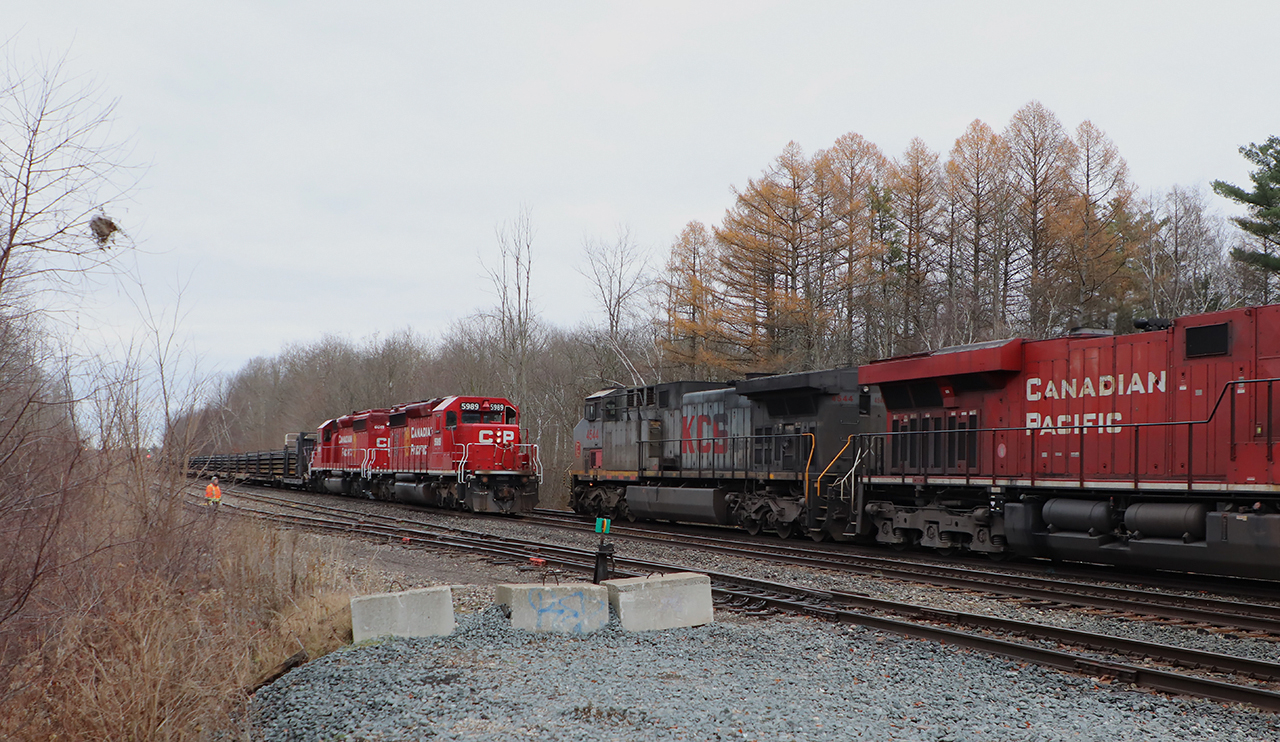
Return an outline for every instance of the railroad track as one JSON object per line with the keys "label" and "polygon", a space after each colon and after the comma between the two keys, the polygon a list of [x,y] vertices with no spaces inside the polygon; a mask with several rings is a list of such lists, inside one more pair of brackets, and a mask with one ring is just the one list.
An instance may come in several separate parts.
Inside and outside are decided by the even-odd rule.
{"label": "railroad track", "polygon": [[[753,537],[745,536],[738,530],[725,527],[651,522],[614,522],[611,531],[621,534],[636,533],[648,535],[668,534],[679,539],[702,538],[771,550],[793,551],[810,554],[830,553],[925,569],[937,567],[967,570],[983,573],[1002,574],[986,568],[992,561],[983,557],[962,555],[933,556],[925,552],[898,553],[886,558],[884,548],[850,543],[808,543],[804,539],[782,540],[765,535]],[[998,562],[1005,574],[1024,574],[1060,580],[1119,581],[1147,588],[1206,593],[1221,596],[1280,603],[1280,582],[1241,577],[1205,576],[1179,573],[1119,572],[1112,566],[1071,565],[1035,560],[1024,562]],[[594,523],[594,518],[562,510],[537,509],[526,518],[534,521],[577,528]]]}
{"label": "railroad track", "polygon": [[[610,529],[613,536],[695,548],[793,566],[804,566],[901,580],[983,593],[994,593],[1038,602],[1045,607],[1066,606],[1090,608],[1133,616],[1148,616],[1200,626],[1219,627],[1280,639],[1280,606],[1246,603],[1214,597],[1176,595],[1025,574],[979,570],[967,567],[901,561],[889,558],[793,546],[783,542],[764,542],[735,536],[713,537],[625,526]],[[580,520],[537,512],[534,517],[547,525],[578,530],[592,528]]]}
{"label": "railroad track", "polygon": [[[754,613],[778,610],[793,611],[912,637],[942,642],[1064,670],[1113,678],[1149,689],[1280,710],[1280,693],[1244,679],[1280,682],[1280,664],[1218,654],[972,613],[899,603],[851,593],[821,590],[698,569],[709,574],[717,600],[722,606]],[[425,524],[403,518],[355,512],[314,502],[306,503],[275,496],[237,491],[221,506],[232,513],[300,527],[435,548],[457,549],[490,558],[525,564],[535,557],[563,569],[593,571],[595,551],[549,543],[508,538],[464,529]],[[617,556],[615,572],[629,576],[678,571],[691,571],[689,567]],[[1165,667],[1141,666],[1102,657],[1098,654],[1142,657]],[[1231,676],[1226,678],[1187,674],[1172,668],[1188,667]]]}

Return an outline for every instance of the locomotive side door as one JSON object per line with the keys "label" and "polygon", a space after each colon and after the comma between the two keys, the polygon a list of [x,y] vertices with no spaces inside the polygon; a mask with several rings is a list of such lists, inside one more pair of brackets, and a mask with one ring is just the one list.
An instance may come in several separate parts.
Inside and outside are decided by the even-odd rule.
{"label": "locomotive side door", "polygon": [[1239,434],[1247,428],[1251,417],[1249,385],[1224,389],[1227,384],[1239,377],[1248,378],[1251,365],[1242,359],[1239,365],[1232,359],[1234,340],[1231,336],[1231,323],[1176,328],[1171,356],[1177,364],[1168,391],[1174,395],[1174,421],[1203,421],[1213,415],[1207,424],[1189,425],[1193,433],[1191,462],[1187,462],[1185,432],[1178,437],[1179,449],[1173,453],[1174,474],[1186,476],[1188,463],[1193,478],[1223,478],[1229,475],[1232,462],[1231,406],[1236,403],[1236,442],[1251,440]]}
{"label": "locomotive side door", "polygon": [[663,419],[659,417],[644,421],[646,436],[644,446],[646,454],[644,468],[655,471],[661,469],[663,449],[664,429]]}
{"label": "locomotive side door", "polygon": [[[1267,471],[1267,483],[1277,482],[1276,471],[1280,466],[1277,462],[1277,442],[1280,438],[1280,381],[1256,384],[1254,392],[1256,410],[1253,416],[1254,437],[1260,446],[1259,468]],[[1256,357],[1255,378],[1264,379],[1280,378],[1280,306],[1258,307],[1255,317],[1255,339]]]}

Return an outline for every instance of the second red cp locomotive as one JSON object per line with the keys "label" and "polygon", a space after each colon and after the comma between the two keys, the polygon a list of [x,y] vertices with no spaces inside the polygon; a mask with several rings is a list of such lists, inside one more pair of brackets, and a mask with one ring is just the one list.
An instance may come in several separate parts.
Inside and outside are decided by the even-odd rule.
{"label": "second red cp locomotive", "polygon": [[515,405],[500,397],[448,396],[389,408],[359,411],[324,422],[316,433],[289,434],[284,450],[191,457],[188,464],[192,476],[216,475],[231,479],[479,512],[526,513],[536,508],[542,472],[537,445],[528,443]]}
{"label": "second red cp locomotive", "polygon": [[390,408],[357,412],[327,421],[320,427],[309,471],[316,489],[337,494],[366,493],[375,498],[482,512],[527,512],[536,507],[541,468],[536,445],[524,442],[517,407],[504,398],[449,396]]}

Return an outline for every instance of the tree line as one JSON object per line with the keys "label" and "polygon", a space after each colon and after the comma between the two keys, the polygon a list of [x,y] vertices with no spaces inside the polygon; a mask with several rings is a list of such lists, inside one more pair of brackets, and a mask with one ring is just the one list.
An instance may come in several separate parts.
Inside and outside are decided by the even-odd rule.
{"label": "tree line", "polygon": [[1200,189],[1176,185],[1163,194],[1140,195],[1116,144],[1089,120],[1069,131],[1044,105],[1033,101],[1017,111],[1001,132],[976,119],[960,134],[945,157],[917,138],[895,159],[856,132],[809,156],[792,142],[760,175],[734,191],[734,201],[719,224],[689,223],[672,246],[664,283],[665,355],[684,375],[713,378],[860,363],[872,359],[1012,336],[1044,338],[1083,326],[1129,332],[1135,315],[1170,317],[1271,300],[1269,274],[1229,256],[1229,247],[1248,252],[1262,237],[1231,232]]}

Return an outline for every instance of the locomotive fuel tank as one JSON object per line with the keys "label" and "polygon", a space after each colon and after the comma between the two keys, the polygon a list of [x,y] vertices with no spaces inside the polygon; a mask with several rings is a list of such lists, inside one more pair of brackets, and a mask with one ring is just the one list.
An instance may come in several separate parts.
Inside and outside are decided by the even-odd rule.
{"label": "locomotive fuel tank", "polygon": [[665,520],[724,525],[730,524],[730,509],[724,488],[670,487],[628,485],[626,489],[626,498],[630,511],[636,518],[646,520]]}

